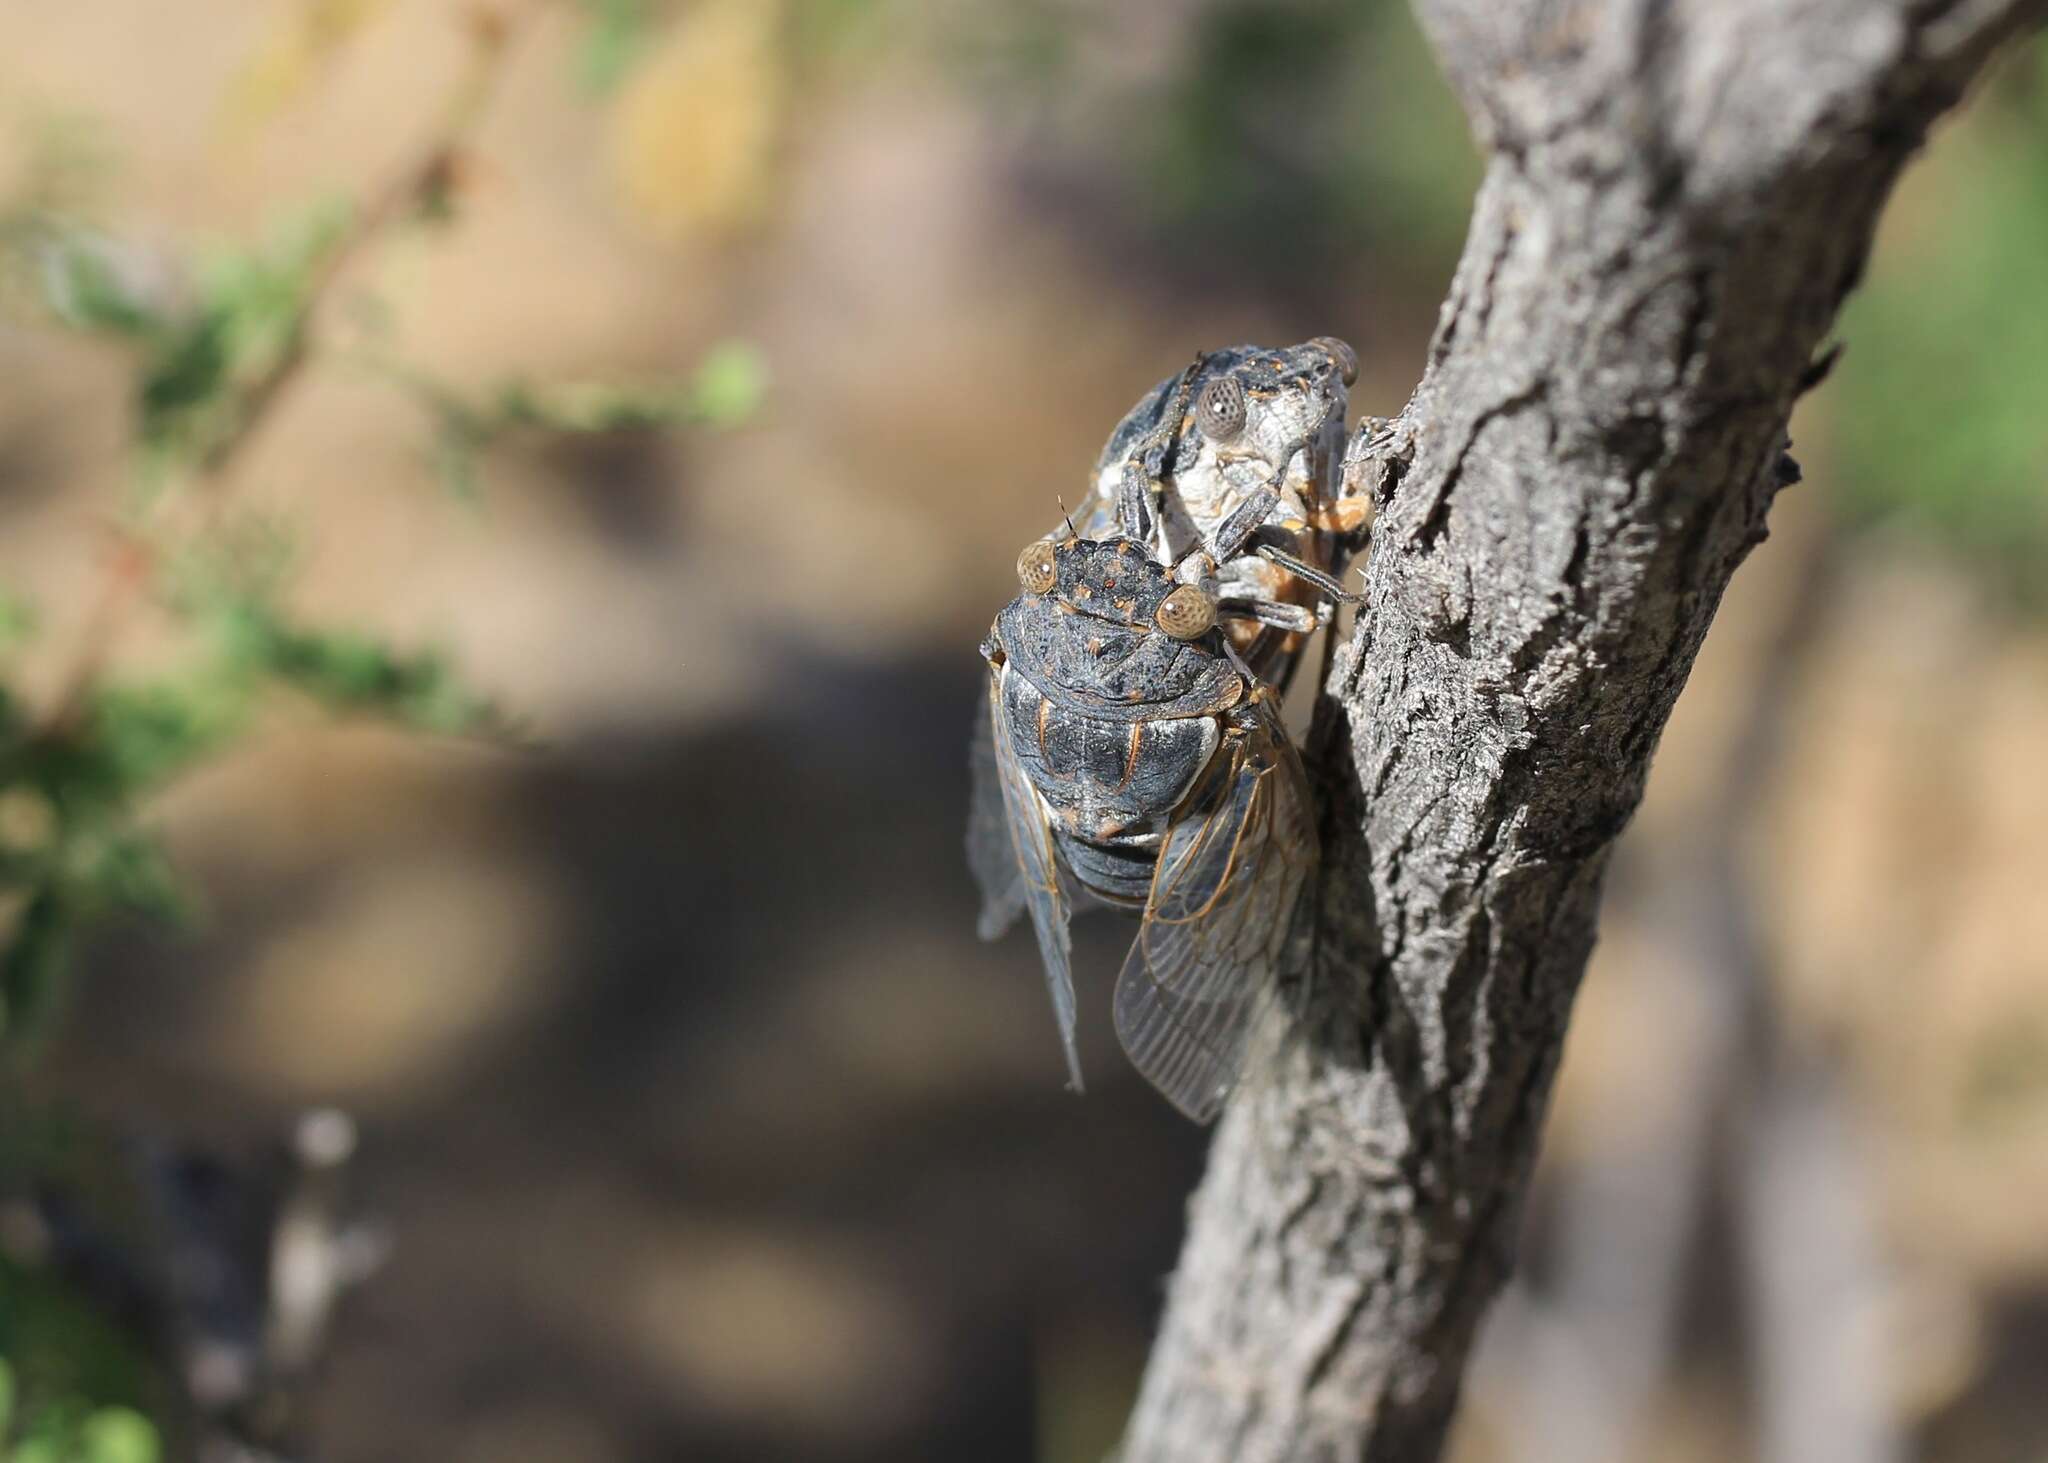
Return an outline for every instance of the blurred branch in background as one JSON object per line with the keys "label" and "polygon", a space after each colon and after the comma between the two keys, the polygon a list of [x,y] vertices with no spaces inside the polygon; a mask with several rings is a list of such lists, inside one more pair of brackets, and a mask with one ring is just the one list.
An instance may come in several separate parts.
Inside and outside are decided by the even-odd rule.
{"label": "blurred branch in background", "polygon": [[[1846,654],[1860,683],[1924,646],[1906,698],[1927,700],[1932,720],[1912,759],[1936,805],[1967,804],[1981,735],[2039,737],[2023,700],[1990,732],[1991,715],[1935,688],[1944,675],[1984,687],[1995,702],[2032,674],[1985,643],[2038,637],[2040,536],[2048,520],[2048,421],[2008,362],[2034,359],[2044,273],[2032,212],[2048,141],[2048,47],[2036,41],[2001,63],[1930,162],[1907,174],[1840,335],[1848,348],[1800,439],[1820,451],[1793,534],[1775,533],[1764,565],[1775,632],[1761,646],[1761,683],[1740,676],[1745,719],[1708,793],[1627,843],[1611,900],[1619,922],[1596,959],[1595,1020],[1610,999],[1624,1000],[1635,1049],[1660,1091],[1623,1118],[1585,1119],[1567,1058],[1564,1149],[1540,1194],[1526,1275],[1509,1290],[1482,1343],[1478,1457],[1631,1457],[1676,1426],[1705,1426],[1683,1406],[1742,1375],[1744,1411],[1716,1414],[1715,1446],[1732,1447],[1743,1430],[1763,1458],[1813,1456],[1820,1436],[1841,1456],[1959,1456],[1938,1419],[1998,1405],[1999,1374],[1984,1371],[1982,1326],[2029,1284],[1996,1270],[1961,1279],[1970,1194],[1950,1188],[1935,1235],[1902,1245],[1898,1176],[1952,1163],[1971,1141],[1939,1120],[1906,1119],[1908,1050],[1945,1039],[1916,1035],[1992,965],[1999,1024],[2021,1048],[2038,1020],[2024,991],[2040,982],[2040,948],[1961,891],[2001,881],[1994,865],[2039,857],[2010,840],[1936,857],[1930,823],[1892,807],[1858,819],[1859,793],[1813,786],[1815,761],[1859,760],[1897,735],[1829,690]],[[1893,842],[1920,895],[1891,877],[1859,883],[1858,909],[1823,912],[1800,888],[1829,882],[1812,839],[1759,868],[1791,806],[1809,807],[1821,849]],[[1937,907],[1975,954],[1962,965],[1882,930],[1894,900]],[[1812,1008],[1815,958],[1844,971],[1840,998],[1871,1013],[1859,1026]],[[1966,583],[1970,605],[1930,625],[1929,585]],[[2035,1053],[2013,1065],[2037,1101],[2044,1069]],[[2007,1169],[2017,1205],[2043,1155]],[[1951,1079],[1968,1090],[1989,1062],[1967,1057]],[[1789,718],[1823,718],[1786,747]],[[1663,755],[1700,760],[1697,735]],[[1580,1056],[1582,1072],[1628,1059]],[[1707,694],[1730,697],[1725,670]],[[1870,690],[1880,706],[1904,689]]]}
{"label": "blurred branch in background", "polygon": [[1824,1455],[1853,1463],[1892,1463],[1905,1455],[1906,1442],[1889,1381],[1883,1325],[1896,1286],[1882,1248],[1871,1143],[1853,1109],[1838,1054],[1800,1040],[1787,1018],[1742,855],[1784,765],[1798,686],[1810,670],[1837,577],[1839,546],[1824,532],[1809,540],[1791,574],[1794,592],[1758,677],[1747,721],[1730,745],[1722,796],[1700,839],[1698,889],[1707,913],[1689,946],[1709,955],[1701,969],[1734,1005],[1736,1045],[1722,1071],[1715,1107],[1729,1124],[1721,1151],[1728,1155],[1747,1317],[1758,1363],[1758,1457],[1766,1463],[1788,1463]]}
{"label": "blurred branch in background", "polygon": [[[1502,1441],[1515,1458],[1572,1458],[1591,1463],[1642,1456],[1662,1394],[1683,1368],[1682,1308],[1694,1284],[1733,1298],[1756,1362],[1757,1458],[1777,1463],[1822,1456],[1885,1463],[1905,1455],[1881,1343],[1893,1282],[1879,1251],[1877,1186],[1838,1060],[1795,1035],[1780,1009],[1784,981],[1773,974],[1744,857],[1786,762],[1783,743],[1836,589],[1837,534],[1825,524],[1798,531],[1771,573],[1793,587],[1742,693],[1744,710],[1708,785],[1685,813],[1685,839],[1636,844],[1622,883],[1633,892],[1629,975],[1657,1015],[1657,1092],[1647,1120],[1627,1123],[1565,1164],[1529,1278],[1515,1283],[1485,1339],[1483,1388],[1520,1419]],[[1716,1211],[1732,1220],[1740,1286],[1724,1286],[1718,1267],[1730,1259],[1705,1244]]]}

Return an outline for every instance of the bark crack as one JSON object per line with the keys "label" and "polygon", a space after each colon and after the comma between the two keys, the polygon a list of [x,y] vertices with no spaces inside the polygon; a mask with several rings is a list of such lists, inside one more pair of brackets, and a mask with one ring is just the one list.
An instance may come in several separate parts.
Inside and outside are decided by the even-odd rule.
{"label": "bark crack", "polygon": [[1548,385],[1541,379],[1537,379],[1513,391],[1484,408],[1473,417],[1434,491],[1430,504],[1412,537],[1414,548],[1426,553],[1432,551],[1448,526],[1452,497],[1464,474],[1468,462],[1483,432],[1495,422],[1544,400]]}

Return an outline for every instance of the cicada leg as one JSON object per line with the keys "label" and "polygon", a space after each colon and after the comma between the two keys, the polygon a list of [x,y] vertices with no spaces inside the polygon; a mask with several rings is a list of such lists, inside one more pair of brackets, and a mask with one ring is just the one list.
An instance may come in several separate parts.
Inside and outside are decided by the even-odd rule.
{"label": "cicada leg", "polygon": [[1194,383],[1207,356],[1199,352],[1180,375],[1172,404],[1157,426],[1122,464],[1117,497],[1118,521],[1125,535],[1141,543],[1150,543],[1156,516],[1156,504],[1163,492],[1163,480],[1168,459],[1180,437],[1188,412]]}

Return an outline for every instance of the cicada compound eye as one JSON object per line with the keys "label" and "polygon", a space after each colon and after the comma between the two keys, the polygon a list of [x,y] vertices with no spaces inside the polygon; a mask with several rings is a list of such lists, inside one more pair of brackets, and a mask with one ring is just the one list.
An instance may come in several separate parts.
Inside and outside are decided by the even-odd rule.
{"label": "cicada compound eye", "polygon": [[1017,561],[1017,572],[1020,583],[1027,592],[1040,595],[1050,592],[1055,586],[1057,579],[1053,545],[1048,540],[1038,540],[1027,546],[1020,554]]}
{"label": "cicada compound eye", "polygon": [[1216,624],[1216,604],[1215,599],[1196,585],[1180,585],[1167,594],[1154,615],[1160,628],[1175,640],[1192,641],[1205,633]]}
{"label": "cicada compound eye", "polygon": [[1245,427],[1247,414],[1245,392],[1236,377],[1223,376],[1210,381],[1202,390],[1196,404],[1196,424],[1203,435],[1214,441],[1223,442],[1236,437]]}
{"label": "cicada compound eye", "polygon": [[1342,381],[1347,386],[1355,384],[1358,375],[1359,365],[1357,354],[1350,344],[1338,338],[1326,336],[1316,338],[1309,343],[1319,348],[1338,366]]}

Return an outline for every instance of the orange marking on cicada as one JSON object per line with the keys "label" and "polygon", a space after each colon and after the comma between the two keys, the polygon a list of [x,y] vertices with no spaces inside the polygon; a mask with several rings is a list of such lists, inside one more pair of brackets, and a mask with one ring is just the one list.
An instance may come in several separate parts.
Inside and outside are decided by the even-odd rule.
{"label": "orange marking on cicada", "polygon": [[1371,498],[1358,496],[1338,500],[1332,503],[1319,503],[1310,507],[1308,523],[1319,531],[1343,534],[1350,534],[1370,526],[1376,512]]}
{"label": "orange marking on cicada", "polygon": [[1121,780],[1114,790],[1120,793],[1128,788],[1135,774],[1143,743],[1144,723],[1140,721],[1135,721],[1130,724],[1126,762]]}

